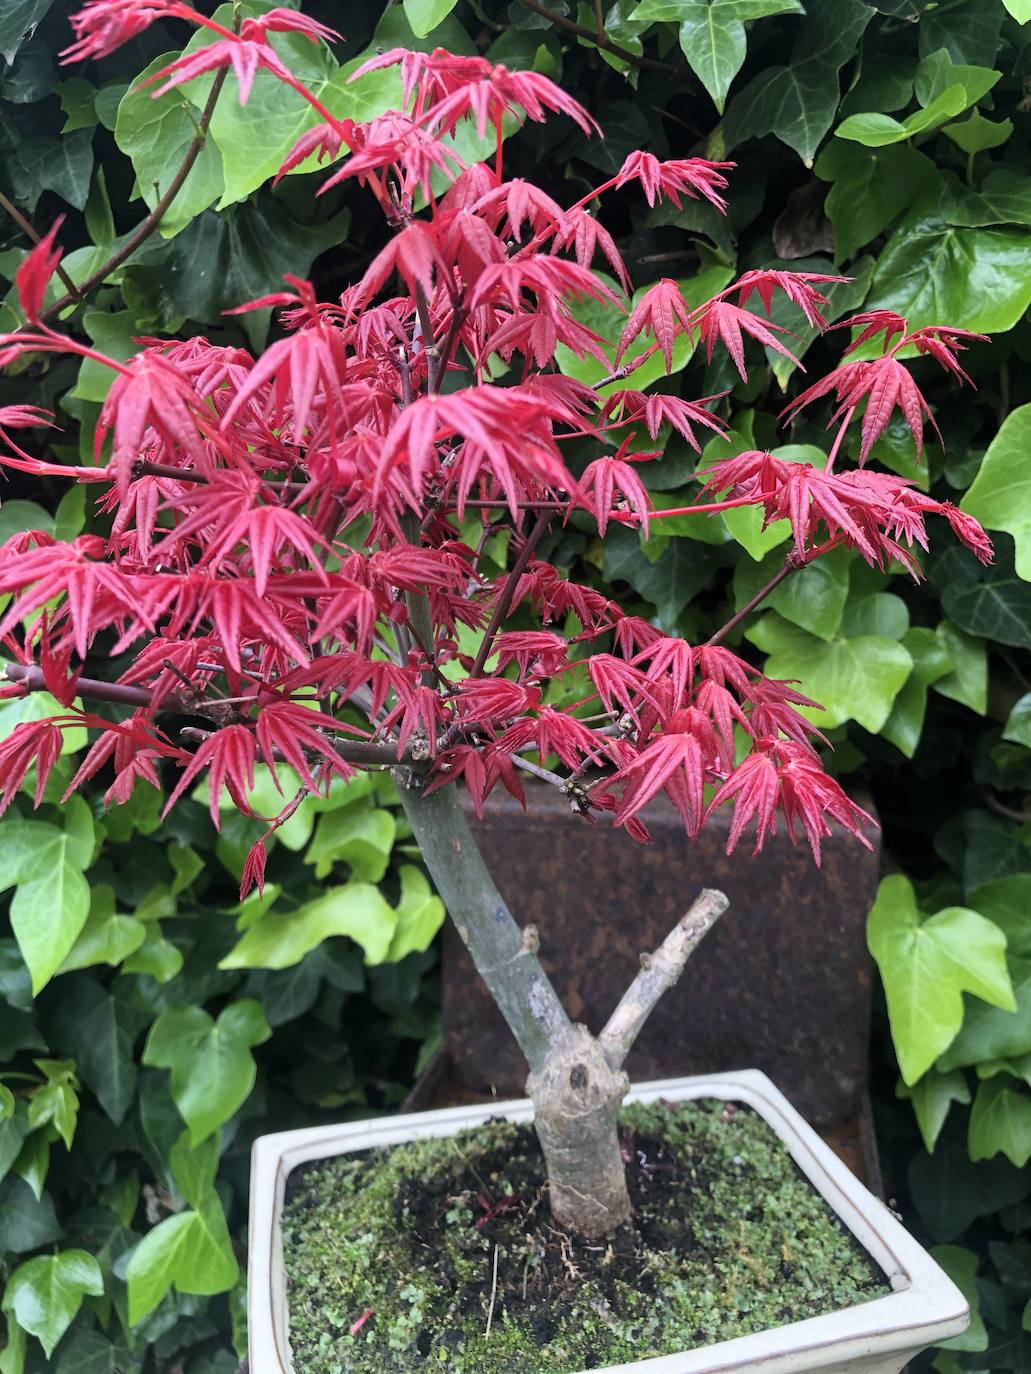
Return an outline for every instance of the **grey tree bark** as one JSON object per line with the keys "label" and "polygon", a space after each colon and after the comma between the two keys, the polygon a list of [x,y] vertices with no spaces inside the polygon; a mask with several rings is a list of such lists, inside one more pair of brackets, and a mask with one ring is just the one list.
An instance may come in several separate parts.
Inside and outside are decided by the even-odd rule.
{"label": "grey tree bark", "polygon": [[438,891],[460,935],[531,1067],[526,1090],[534,1102],[535,1124],[546,1160],[551,1210],[557,1225],[591,1239],[605,1238],[630,1219],[631,1211],[617,1129],[617,1115],[629,1084],[622,1065],[653,1007],[679,978],[689,956],[728,905],[722,893],[705,889],[655,953],[642,955],[642,967],[599,1037],[571,1022],[538,958],[539,936],[534,926],[519,927],[492,879],[463,812],[455,787],[445,787],[427,796],[410,773],[400,769],[395,772],[401,800]]}

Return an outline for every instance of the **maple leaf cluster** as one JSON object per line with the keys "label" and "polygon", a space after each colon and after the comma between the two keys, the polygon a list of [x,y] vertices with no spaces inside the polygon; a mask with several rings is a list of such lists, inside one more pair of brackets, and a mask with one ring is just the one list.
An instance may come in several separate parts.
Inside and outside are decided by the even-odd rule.
{"label": "maple leaf cluster", "polygon": [[[724,429],[716,395],[695,400],[633,388],[633,372],[656,352],[671,371],[674,342],[683,337],[726,352],[743,378],[755,345],[791,358],[787,331],[769,318],[775,296],[786,298],[810,327],[825,329],[831,275],[755,269],[700,305],[665,278],[629,302],[630,280],[617,245],[591,208],[602,193],[638,183],[649,203],[699,196],[723,211],[729,164],[631,153],[616,176],[569,208],[502,170],[503,120],[564,116],[592,135],[594,118],[547,77],[445,52],[384,52],[358,71],[399,67],[403,107],[363,124],[337,119],[286,70],[268,35],[291,30],[319,44],[333,33],[295,11],[275,9],[230,32],[178,0],[91,0],[75,18],[69,60],[104,56],[158,19],[189,20],[215,39],[152,77],[158,93],[213,69],[233,68],[243,102],[260,68],[307,98],[319,121],[298,140],[280,174],[315,153],[332,163],[326,185],[354,177],[374,195],[391,228],[388,244],[337,301],[321,302],[309,282],[289,276],[286,290],[239,308],[279,308],[283,332],[259,357],[205,340],[143,340],[128,362],[111,360],[44,323],[43,301],[60,256],[56,224],[17,274],[25,327],[0,338],[0,362],[36,351],[73,353],[106,364],[115,376],[96,431],[95,467],[74,468],[33,459],[6,431],[49,420],[27,405],[0,411],[1,464],[100,485],[111,532],[60,543],[43,531],[20,532],[0,547],[0,635],[9,657],[7,696],[46,686],[66,714],[19,726],[0,747],[0,782],[6,804],[34,768],[37,803],[68,727],[86,725],[96,736],[68,790],[107,769],[109,801],[126,802],[136,785],[170,785],[168,807],[206,776],[216,825],[223,789],[245,813],[259,763],[284,787],[283,806],[248,859],[243,886],[262,879],[266,842],[306,795],[364,768],[400,768],[407,785],[428,791],[462,782],[478,807],[498,783],[522,801],[527,772],[560,786],[583,816],[603,815],[644,842],[643,808],[664,792],[692,835],[724,804],[734,805],[730,847],[751,829],[757,851],[779,823],[818,851],[833,822],[861,837],[869,819],[822,769],[811,703],[793,684],[771,680],[720,640],[694,646],[623,610],[609,595],[569,580],[536,554],[547,528],[585,511],[603,536],[613,522],[641,529],[673,512],[653,511],[641,467],[662,457],[636,437],[672,427],[690,443]],[[901,317],[881,311],[842,322],[860,331],[841,366],[797,397],[788,414],[833,395],[837,432],[823,468],[750,451],[715,464],[699,494],[699,513],[749,505],[791,524],[796,568],[843,544],[881,568],[898,562],[916,574],[928,516],[940,514],[982,559],[992,551],[977,523],[890,473],[836,469],[847,427],[859,422],[861,464],[897,409],[921,448],[928,411],[904,359],[923,353],[964,382],[957,355],[972,335],[942,326],[911,331]],[[594,388],[560,373],[555,361],[559,345],[612,369]],[[576,313],[583,301],[604,302],[627,316],[617,339],[601,338]],[[453,136],[464,121],[496,143],[492,162],[465,163]],[[89,657],[130,659],[115,683],[84,676]],[[572,442],[594,454],[577,475],[565,461]],[[508,532],[509,567],[496,570],[498,532]],[[172,715],[199,720],[174,736],[162,722]],[[618,293],[595,270],[600,257],[619,281]],[[89,698],[112,704],[105,715],[75,705]],[[879,337],[879,357],[850,356]]]}

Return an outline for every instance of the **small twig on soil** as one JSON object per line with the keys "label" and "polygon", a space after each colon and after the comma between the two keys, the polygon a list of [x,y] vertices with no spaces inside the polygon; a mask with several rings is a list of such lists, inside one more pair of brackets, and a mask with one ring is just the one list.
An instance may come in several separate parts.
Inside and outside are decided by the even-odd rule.
{"label": "small twig on soil", "polygon": [[486,1338],[490,1337],[496,1300],[498,1277],[499,1246],[495,1244],[493,1258],[493,1265],[492,1286],[485,1333]]}

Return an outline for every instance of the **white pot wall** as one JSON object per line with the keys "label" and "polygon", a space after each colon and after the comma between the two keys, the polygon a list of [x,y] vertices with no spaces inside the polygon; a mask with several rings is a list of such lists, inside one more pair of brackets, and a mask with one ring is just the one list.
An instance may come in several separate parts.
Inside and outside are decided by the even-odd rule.
{"label": "white pot wall", "polygon": [[[705,1097],[745,1103],[757,1111],[781,1139],[810,1182],[889,1277],[892,1294],[848,1309],[676,1355],[650,1358],[593,1372],[597,1374],[790,1374],[844,1371],[854,1374],[898,1374],[915,1353],[965,1330],[970,1314],[963,1296],[940,1268],[796,1112],[765,1075],[755,1070],[644,1083],[631,1092],[628,1101],[681,1100]],[[290,1362],[286,1281],[282,1252],[281,1220],[287,1175],[295,1168],[315,1160],[419,1138],[448,1136],[499,1115],[521,1122],[532,1118],[532,1103],[520,1100],[281,1133],[258,1138],[252,1152],[248,1296],[249,1359],[251,1374],[306,1374]],[[555,1374],[543,1368],[526,1374]]]}

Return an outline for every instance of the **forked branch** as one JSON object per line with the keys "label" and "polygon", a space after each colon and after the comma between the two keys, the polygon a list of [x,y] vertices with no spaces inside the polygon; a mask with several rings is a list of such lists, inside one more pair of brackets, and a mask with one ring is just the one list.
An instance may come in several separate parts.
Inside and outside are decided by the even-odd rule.
{"label": "forked branch", "polygon": [[614,1070],[621,1067],[650,1015],[661,998],[679,981],[689,957],[727,908],[729,899],[719,890],[703,889],[688,911],[655,952],[641,956],[641,969],[615,1009],[598,1040],[606,1060]]}

